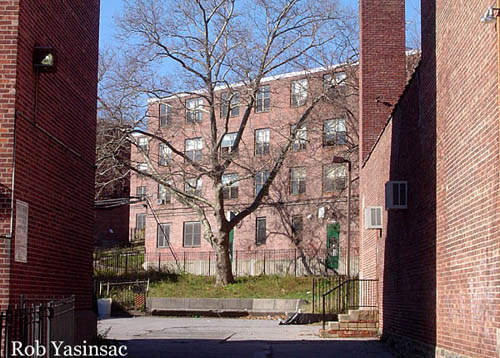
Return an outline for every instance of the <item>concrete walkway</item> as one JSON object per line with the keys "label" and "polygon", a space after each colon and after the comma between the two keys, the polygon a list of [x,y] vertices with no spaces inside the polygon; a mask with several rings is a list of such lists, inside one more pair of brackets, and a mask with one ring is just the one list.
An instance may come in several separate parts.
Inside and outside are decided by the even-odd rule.
{"label": "concrete walkway", "polygon": [[227,357],[250,358],[304,358],[308,357],[321,358],[331,357],[346,358],[393,358],[384,345],[375,340],[320,339],[317,335],[319,326],[279,326],[277,321],[267,320],[199,318],[136,317],[134,318],[113,318],[99,321],[99,333],[107,332],[107,338],[120,340],[127,344],[130,358],[155,357],[181,358],[204,358]]}

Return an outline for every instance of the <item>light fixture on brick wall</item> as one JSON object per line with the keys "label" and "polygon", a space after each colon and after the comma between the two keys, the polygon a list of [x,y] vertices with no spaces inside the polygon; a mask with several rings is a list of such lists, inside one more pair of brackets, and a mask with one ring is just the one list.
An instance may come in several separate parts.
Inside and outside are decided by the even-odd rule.
{"label": "light fixture on brick wall", "polygon": [[33,110],[33,124],[37,124],[37,112],[38,96],[39,82],[40,74],[44,72],[51,73],[56,72],[57,68],[57,51],[51,47],[47,47],[35,46],[33,53],[33,67],[35,71],[34,75],[35,81],[35,90]]}
{"label": "light fixture on brick wall", "polygon": [[57,69],[57,52],[54,48],[50,47],[35,47],[33,55],[33,65],[35,69],[39,72],[55,72]]}
{"label": "light fixture on brick wall", "polygon": [[[490,7],[485,13],[481,19],[480,21],[484,23],[490,23],[494,22],[499,15],[500,9],[500,8],[498,8]],[[495,13],[496,11],[496,15]]]}

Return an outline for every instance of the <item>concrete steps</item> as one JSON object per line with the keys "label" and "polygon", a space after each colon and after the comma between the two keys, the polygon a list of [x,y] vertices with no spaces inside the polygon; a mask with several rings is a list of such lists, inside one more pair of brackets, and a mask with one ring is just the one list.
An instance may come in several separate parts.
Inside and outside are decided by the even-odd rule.
{"label": "concrete steps", "polygon": [[328,322],[325,329],[320,329],[319,335],[324,338],[357,338],[378,337],[378,310],[370,309],[362,309],[358,310],[349,310],[349,314],[338,314],[338,321]]}

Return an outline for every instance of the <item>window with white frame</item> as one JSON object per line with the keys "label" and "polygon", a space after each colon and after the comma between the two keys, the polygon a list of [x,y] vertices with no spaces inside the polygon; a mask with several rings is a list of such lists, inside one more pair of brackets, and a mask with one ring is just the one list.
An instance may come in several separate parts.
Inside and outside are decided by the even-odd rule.
{"label": "window with white frame", "polygon": [[301,106],[305,104],[307,99],[307,91],[308,83],[307,79],[299,79],[301,80],[296,80],[291,83],[291,105],[294,106]]}
{"label": "window with white frame", "polygon": [[170,162],[172,154],[172,150],[164,143],[160,143],[159,148],[159,160],[158,162],[159,166],[167,166]]}
{"label": "window with white frame", "polygon": [[264,85],[266,86],[261,86],[258,91],[256,97],[256,106],[255,111],[258,112],[265,112],[270,110],[270,86],[268,85]]}
{"label": "window with white frame", "polygon": [[202,138],[193,138],[191,139],[186,139],[185,142],[185,155],[191,160],[195,162],[199,162],[202,161],[202,147],[203,145]]}
{"label": "window with white frame", "polygon": [[328,73],[323,76],[323,86],[325,91],[329,91],[331,89],[335,86],[335,83],[334,79],[332,75]]}
{"label": "window with white frame", "polygon": [[326,146],[341,145],[345,145],[347,141],[346,128],[346,122],[344,118],[337,119],[332,119],[324,121],[323,136],[323,145]]}
{"label": "window with white frame", "polygon": [[255,155],[264,155],[269,154],[270,142],[270,129],[259,129],[255,131]]}
{"label": "window with white frame", "polygon": [[201,226],[200,222],[185,222],[184,224],[183,237],[183,246],[186,247],[197,247],[201,246]]}
{"label": "window with white frame", "polygon": [[291,189],[291,194],[302,194],[306,193],[306,168],[291,168],[290,171],[290,180],[291,184],[290,191]]}
{"label": "window with white frame", "polygon": [[339,71],[332,74],[325,74],[323,77],[323,81],[324,89],[327,90],[331,90],[334,88],[341,90],[346,87],[346,79],[347,77],[345,72],[343,71]]}
{"label": "window with white frame", "polygon": [[229,153],[233,150],[233,146],[236,139],[237,133],[235,132],[231,133],[229,133],[225,134],[222,140],[221,145],[221,151],[224,153]]}
{"label": "window with white frame", "polygon": [[136,189],[136,196],[142,200],[144,200],[146,199],[147,191],[147,187],[145,186],[137,186]]}
{"label": "window with white frame", "polygon": [[338,87],[342,87],[341,88],[346,86],[346,82],[347,76],[345,72],[343,71],[337,71],[339,72],[335,72],[334,77],[335,83]]}
{"label": "window with white frame", "polygon": [[159,112],[160,114],[159,118],[160,126],[161,127],[163,128],[171,124],[172,120],[172,108],[171,106],[167,104],[161,103]]}
{"label": "window with white frame", "polygon": [[239,179],[238,174],[224,174],[222,177],[222,184],[224,185],[223,190],[223,195],[224,199],[234,199],[238,198],[239,190]]}
{"label": "window with white frame", "polygon": [[382,207],[380,206],[369,206],[365,208],[365,229],[382,229],[382,220],[383,214]]}
{"label": "window with white frame", "polygon": [[140,231],[145,230],[146,224],[146,214],[142,213],[138,213],[137,215],[136,213],[136,230]]}
{"label": "window with white frame", "polygon": [[257,196],[259,194],[267,180],[269,176],[269,171],[263,170],[265,171],[260,171],[256,173],[255,178],[255,195]]}
{"label": "window with white frame", "polygon": [[200,178],[190,178],[185,180],[185,192],[188,194],[197,196],[201,196],[202,194],[202,179]]}
{"label": "window with white frame", "polygon": [[148,150],[148,138],[146,137],[140,137],[138,140],[138,145],[141,150],[145,152],[149,151]]}
{"label": "window with white frame", "polygon": [[229,117],[234,117],[239,115],[239,110],[240,96],[238,92],[232,93],[228,92],[224,92],[221,96],[221,118],[223,118],[227,117],[229,110]]}
{"label": "window with white frame", "polygon": [[330,164],[323,167],[323,192],[332,192],[341,190],[345,189],[347,180],[346,179],[347,170],[344,164]]}
{"label": "window with white frame", "polygon": [[201,122],[203,117],[202,110],[203,101],[202,98],[192,98],[186,100],[186,121],[189,123],[197,123]]}
{"label": "window with white frame", "polygon": [[170,223],[160,223],[159,225],[158,223],[157,234],[157,247],[160,248],[167,247],[169,246],[170,228]]}
{"label": "window with white frame", "polygon": [[261,245],[266,243],[266,217],[257,217],[256,220],[256,243],[257,245]]}
{"label": "window with white frame", "polygon": [[158,184],[158,197],[157,195],[158,203],[161,204],[170,203],[171,201],[171,194],[170,192],[165,185],[161,184]]}
{"label": "window with white frame", "polygon": [[[292,145],[292,149],[296,151],[304,150],[306,149],[307,137],[307,129],[305,125],[304,124],[301,128],[297,129],[295,137],[295,139]],[[292,134],[296,127],[296,125],[292,125],[291,128],[291,134]]]}

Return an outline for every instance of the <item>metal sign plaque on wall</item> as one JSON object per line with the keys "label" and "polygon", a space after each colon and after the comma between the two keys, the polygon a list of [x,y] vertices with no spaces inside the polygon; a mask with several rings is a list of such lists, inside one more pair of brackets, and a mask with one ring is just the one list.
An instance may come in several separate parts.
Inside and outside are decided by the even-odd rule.
{"label": "metal sign plaque on wall", "polygon": [[18,200],[16,200],[16,215],[15,238],[15,261],[20,262],[27,263],[27,252],[28,230],[28,220],[29,208],[28,203]]}

